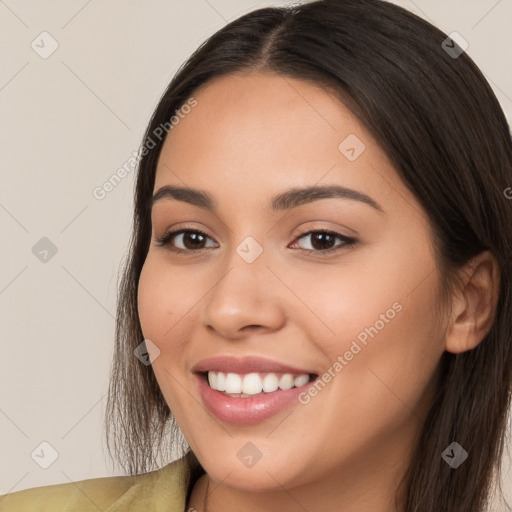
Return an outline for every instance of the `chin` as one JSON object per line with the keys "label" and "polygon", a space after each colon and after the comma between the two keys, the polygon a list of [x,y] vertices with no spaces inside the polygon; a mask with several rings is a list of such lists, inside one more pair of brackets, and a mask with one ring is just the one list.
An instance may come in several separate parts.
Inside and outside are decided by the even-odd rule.
{"label": "chin", "polygon": [[227,457],[225,453],[211,454],[200,459],[202,466],[213,480],[231,488],[246,492],[268,492],[282,490],[282,486],[289,488],[306,482],[300,482],[300,466],[295,458],[289,457],[284,454],[280,457],[271,456],[265,461],[264,456],[251,466],[246,466],[236,457]]}

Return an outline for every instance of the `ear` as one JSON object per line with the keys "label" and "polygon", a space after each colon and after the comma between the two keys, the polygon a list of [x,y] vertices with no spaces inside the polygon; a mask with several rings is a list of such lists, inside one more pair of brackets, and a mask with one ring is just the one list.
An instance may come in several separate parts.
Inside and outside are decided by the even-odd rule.
{"label": "ear", "polygon": [[499,295],[500,273],[499,266],[494,256],[488,251],[484,251],[476,256],[461,269],[461,286],[454,293],[451,321],[446,335],[445,350],[452,353],[461,353],[475,348],[488,333],[493,323]]}

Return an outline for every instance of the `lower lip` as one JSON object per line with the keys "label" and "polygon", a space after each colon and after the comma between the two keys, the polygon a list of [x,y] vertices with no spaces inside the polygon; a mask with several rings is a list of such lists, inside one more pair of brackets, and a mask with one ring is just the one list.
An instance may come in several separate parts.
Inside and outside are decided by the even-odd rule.
{"label": "lower lip", "polygon": [[257,423],[275,415],[293,403],[298,404],[298,395],[306,388],[310,386],[313,382],[309,382],[302,386],[292,388],[288,390],[279,390],[249,398],[241,398],[231,397],[224,394],[211,388],[202,374],[195,374],[198,380],[200,393],[204,403],[211,413],[217,418],[222,421],[234,424],[252,424]]}

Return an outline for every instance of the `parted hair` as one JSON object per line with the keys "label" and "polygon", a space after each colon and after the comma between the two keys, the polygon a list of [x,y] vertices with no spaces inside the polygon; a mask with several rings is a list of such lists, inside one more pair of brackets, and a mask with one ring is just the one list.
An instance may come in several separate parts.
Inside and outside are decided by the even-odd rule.
{"label": "parted hair", "polygon": [[[179,69],[157,104],[144,136],[144,141],[177,112],[199,87],[216,77],[256,72],[269,72],[314,83],[335,92],[381,145],[402,180],[428,214],[444,296],[448,298],[457,282],[457,270],[478,254],[488,249],[497,259],[500,273],[499,299],[490,331],[474,349],[456,355],[445,351],[439,362],[440,374],[436,396],[421,431],[412,461],[400,483],[407,489],[407,512],[483,512],[501,476],[501,462],[507,438],[512,376],[512,144],[510,130],[502,109],[488,82],[469,56],[436,27],[404,9],[381,0],[320,0],[301,4],[255,10],[232,21],[207,39]],[[165,138],[160,139],[150,151],[145,151],[139,160],[135,182],[133,228],[128,253],[120,271],[114,352],[105,421],[108,450],[129,475],[153,470],[160,460],[171,462],[170,448],[187,456],[189,490],[203,470],[184,439],[161,392],[151,366],[142,364],[133,354],[144,338],[138,317],[137,300],[138,282],[151,240],[151,202],[158,160]],[[468,460],[454,470],[440,456],[452,442],[458,442],[469,454]]]}

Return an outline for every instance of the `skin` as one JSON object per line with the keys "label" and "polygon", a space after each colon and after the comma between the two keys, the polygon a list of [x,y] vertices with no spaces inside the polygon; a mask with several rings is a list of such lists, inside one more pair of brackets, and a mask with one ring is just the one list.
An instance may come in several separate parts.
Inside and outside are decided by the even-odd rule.
{"label": "skin", "polygon": [[[216,78],[193,93],[198,103],[169,133],[159,159],[154,190],[168,184],[198,188],[211,194],[219,205],[216,213],[173,199],[156,201],[152,211],[152,240],[139,281],[139,313],[143,334],[161,350],[152,366],[164,396],[188,442],[207,473],[196,483],[189,505],[201,512],[208,484],[207,511],[255,510],[304,511],[337,510],[342,502],[344,512],[405,510],[401,493],[396,509],[392,501],[436,392],[439,361],[444,351],[461,352],[475,347],[489,330],[499,276],[494,259],[486,252],[464,270],[462,287],[453,297],[453,311],[437,316],[441,285],[432,248],[428,216],[402,182],[382,149],[352,113],[333,95],[311,83],[267,73]],[[329,369],[366,327],[373,326],[396,301],[403,307],[307,405],[295,404],[267,420],[251,425],[233,425],[216,420],[204,406],[191,368],[205,357],[222,355],[266,357],[321,374]],[[269,198],[294,186],[337,184],[363,192],[380,204],[383,213],[360,201],[335,198],[321,199],[287,211],[271,212]],[[155,241],[167,232],[185,227],[207,233],[203,252],[194,252],[194,245],[179,235],[170,244],[190,252],[178,255]],[[339,247],[327,255],[300,250],[315,249],[313,237],[302,233],[326,228],[358,240],[352,247],[335,238],[328,247]],[[264,251],[253,263],[247,263],[235,250],[248,235],[256,239]],[[366,148],[355,161],[349,161],[337,146],[350,134],[356,134]],[[236,454],[249,441],[262,453],[261,459],[248,469]]]}

